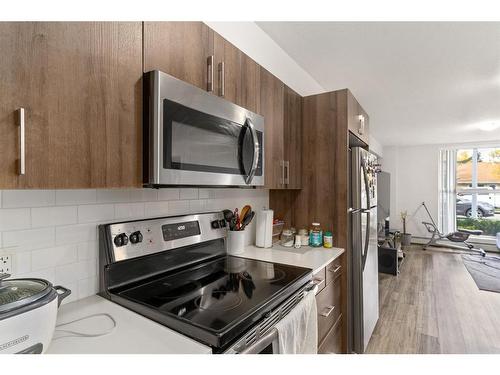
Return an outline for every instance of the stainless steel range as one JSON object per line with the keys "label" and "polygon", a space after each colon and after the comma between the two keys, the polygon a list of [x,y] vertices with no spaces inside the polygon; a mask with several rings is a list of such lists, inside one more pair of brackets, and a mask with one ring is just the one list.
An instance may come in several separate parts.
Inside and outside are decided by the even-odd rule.
{"label": "stainless steel range", "polygon": [[312,273],[310,269],[241,258],[227,255],[225,246],[226,226],[222,213],[217,212],[100,225],[100,295],[211,347],[214,353],[240,353],[273,352],[276,334],[275,324],[293,308],[303,297],[305,291],[310,288]]}

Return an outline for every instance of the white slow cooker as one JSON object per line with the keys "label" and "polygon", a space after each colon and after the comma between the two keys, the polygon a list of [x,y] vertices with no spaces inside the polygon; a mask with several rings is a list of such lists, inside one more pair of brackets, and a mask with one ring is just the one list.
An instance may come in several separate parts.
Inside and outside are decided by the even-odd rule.
{"label": "white slow cooker", "polygon": [[9,353],[42,353],[46,351],[51,341],[55,329],[58,307],[64,298],[71,294],[70,290],[61,286],[54,286],[48,281],[41,279],[6,279],[11,276],[7,274],[0,274],[0,354]]}

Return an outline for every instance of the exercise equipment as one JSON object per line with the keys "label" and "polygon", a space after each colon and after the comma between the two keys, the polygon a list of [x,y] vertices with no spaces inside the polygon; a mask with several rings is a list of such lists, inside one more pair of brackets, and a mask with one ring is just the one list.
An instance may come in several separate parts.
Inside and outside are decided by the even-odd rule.
{"label": "exercise equipment", "polygon": [[[482,248],[477,248],[472,244],[467,241],[471,235],[483,235],[483,230],[473,230],[459,229],[458,231],[445,234],[440,232],[424,201],[422,205],[425,209],[429,217],[431,222],[427,222],[423,221],[422,223],[431,235],[431,239],[423,246],[423,250],[426,250],[428,246],[443,247],[447,247],[460,250],[464,250],[478,253],[484,258],[486,254]],[[461,243],[464,245],[444,244],[437,243],[441,240],[447,240],[454,243]]]}

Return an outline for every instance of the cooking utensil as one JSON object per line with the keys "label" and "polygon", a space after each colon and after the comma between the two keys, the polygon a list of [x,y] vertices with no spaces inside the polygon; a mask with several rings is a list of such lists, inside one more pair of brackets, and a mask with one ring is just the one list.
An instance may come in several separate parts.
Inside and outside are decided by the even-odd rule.
{"label": "cooking utensil", "polygon": [[25,352],[42,353],[47,349],[53,335],[56,322],[57,311],[63,299],[71,294],[70,290],[61,286],[54,286],[48,281],[41,279],[6,279],[11,276],[7,274],[0,274],[0,353],[14,353]]}
{"label": "cooking utensil", "polygon": [[241,221],[243,221],[245,216],[250,212],[251,212],[251,207],[250,205],[246,205],[241,209],[240,213],[240,217]]}
{"label": "cooking utensil", "polygon": [[239,230],[240,217],[238,213],[238,208],[235,208],[233,215],[234,215],[235,221],[234,229],[232,230]]}
{"label": "cooking utensil", "polygon": [[255,215],[255,213],[254,211],[250,211],[250,212],[246,214],[246,215],[242,221],[242,223],[241,230],[244,230],[247,225],[251,222]]}
{"label": "cooking utensil", "polygon": [[224,209],[223,212],[223,213],[225,220],[228,224],[230,228],[230,230],[234,230],[231,227],[231,223],[233,219],[234,216],[232,211],[228,209]]}

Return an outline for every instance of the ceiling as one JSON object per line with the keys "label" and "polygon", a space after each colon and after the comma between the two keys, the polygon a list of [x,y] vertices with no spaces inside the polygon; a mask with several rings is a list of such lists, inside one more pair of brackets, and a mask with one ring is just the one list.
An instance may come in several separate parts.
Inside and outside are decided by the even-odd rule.
{"label": "ceiling", "polygon": [[500,126],[500,23],[362,22],[256,22],[264,31],[327,91],[349,88],[370,116],[371,134],[383,145],[407,145],[500,140],[500,127],[493,131],[479,130],[478,126],[485,123],[489,125],[496,120]]}

